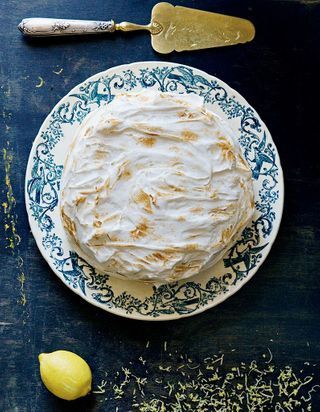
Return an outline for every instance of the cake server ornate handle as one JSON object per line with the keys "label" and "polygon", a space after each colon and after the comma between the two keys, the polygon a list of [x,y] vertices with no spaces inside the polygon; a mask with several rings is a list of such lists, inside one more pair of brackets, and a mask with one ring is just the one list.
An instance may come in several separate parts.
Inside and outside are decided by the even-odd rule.
{"label": "cake server ornate handle", "polygon": [[154,22],[147,25],[141,25],[127,22],[123,22],[117,25],[113,20],[105,21],[73,20],[65,19],[43,18],[28,18],[22,20],[18,26],[19,30],[25,35],[33,37],[59,36],[72,35],[82,35],[112,32],[116,30],[126,31],[141,30],[147,30],[154,34],[158,33],[163,29],[158,23]]}

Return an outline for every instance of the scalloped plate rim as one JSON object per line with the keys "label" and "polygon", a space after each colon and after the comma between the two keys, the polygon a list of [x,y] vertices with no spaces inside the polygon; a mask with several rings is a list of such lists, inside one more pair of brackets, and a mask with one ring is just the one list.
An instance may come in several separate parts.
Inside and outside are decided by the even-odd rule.
{"label": "scalloped plate rim", "polygon": [[[43,121],[35,138],[30,149],[25,175],[25,188],[24,193],[29,225],[37,246],[42,256],[54,273],[66,287],[90,304],[114,315],[136,320],[150,321],[154,322],[176,320],[197,315],[222,303],[240,290],[255,274],[264,262],[269,254],[278,234],[283,216],[284,200],[284,184],[283,171],[279,154],[276,145],[274,145],[278,166],[279,188],[278,209],[278,224],[271,232],[269,241],[264,250],[264,254],[258,264],[254,268],[250,270],[250,273],[235,285],[234,288],[219,296],[213,301],[197,309],[190,313],[183,314],[175,313],[168,315],[160,314],[159,317],[154,317],[137,313],[127,313],[123,310],[116,308],[108,308],[103,304],[83,294],[79,288],[74,288],[64,280],[51,264],[50,258],[42,244],[40,238],[34,235],[33,228],[35,224],[31,215],[30,209],[27,203],[28,197],[27,188],[28,178],[33,163],[32,154],[39,139],[44,126],[49,122],[52,115],[59,106],[63,103],[82,85],[87,82],[95,80],[102,76],[107,75],[109,71],[116,71],[129,68],[149,65],[168,66],[183,66],[201,75],[205,78],[210,78],[216,81],[243,103],[253,109],[258,118],[262,128],[268,133],[274,143],[271,133],[257,111],[254,108],[241,94],[219,78],[200,69],[181,63],[169,62],[165,61],[147,60],[118,65],[96,73],[77,84],[64,96],[57,102]],[[191,278],[185,280],[193,280]]]}

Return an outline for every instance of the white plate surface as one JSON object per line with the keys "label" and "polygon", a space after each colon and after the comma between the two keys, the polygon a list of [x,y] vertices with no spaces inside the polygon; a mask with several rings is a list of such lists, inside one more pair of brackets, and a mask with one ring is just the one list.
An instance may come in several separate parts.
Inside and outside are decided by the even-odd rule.
{"label": "white plate surface", "polygon": [[[58,277],[71,289],[92,304],[117,315],[143,320],[169,320],[197,314],[220,303],[240,289],[254,274],[267,256],[278,232],[282,214],[284,192],[282,171],[278,153],[268,130],[254,109],[234,90],[217,78],[189,66],[163,62],[138,62],[128,65],[118,66],[96,74],[70,91],[54,108],[43,123],[32,147],[27,168],[25,194],[30,226],[40,251]],[[244,154],[252,170],[254,185],[256,211],[251,225],[245,229],[237,242],[219,263],[209,270],[187,280],[157,287],[139,282],[121,280],[101,275],[73,252],[61,223],[58,204],[59,200],[61,175],[67,152],[76,130],[90,112],[103,104],[108,104],[117,93],[137,92],[143,89],[151,89],[177,93],[195,93],[203,97],[207,107],[229,123],[238,139]]]}

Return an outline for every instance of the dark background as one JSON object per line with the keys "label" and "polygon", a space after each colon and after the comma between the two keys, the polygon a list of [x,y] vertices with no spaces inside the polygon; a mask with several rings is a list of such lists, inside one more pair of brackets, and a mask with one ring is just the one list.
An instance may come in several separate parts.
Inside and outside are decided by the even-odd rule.
{"label": "dark background", "polygon": [[[24,40],[16,27],[22,18],[35,16],[89,19],[109,19],[147,23],[155,1],[47,0],[0,0],[0,129],[1,149],[7,149],[7,158],[0,160],[1,203],[6,202],[9,187],[5,180],[5,166],[11,162],[11,171],[7,170],[14,197],[10,211],[1,206],[0,219],[0,411],[114,411],[117,404],[120,411],[129,411],[131,406],[129,397],[106,404],[99,397],[94,395],[72,404],[59,401],[44,389],[39,378],[37,357],[39,353],[64,348],[82,355],[92,366],[95,387],[107,371],[113,373],[131,361],[133,366],[141,354],[151,365],[160,365],[165,355],[163,345],[165,340],[172,353],[184,353],[199,361],[214,354],[224,353],[227,368],[260,357],[269,349],[273,352],[273,361],[278,368],[288,364],[299,371],[305,363],[317,364],[320,356],[320,249],[320,192],[319,153],[316,147],[319,138],[320,2],[309,0],[220,0],[176,1],[177,4],[249,18],[256,26],[256,38],[252,43],[228,48],[160,55],[152,50],[148,33],[122,34],[73,39],[69,38],[32,41]],[[41,124],[54,105],[73,87],[95,73],[117,65],[140,60],[166,60],[190,65],[219,77],[242,94],[258,112],[269,128],[279,152],[285,176],[285,206],[280,232],[269,256],[254,278],[238,293],[219,306],[195,317],[169,322],[141,322],[120,318],[93,307],[74,294],[58,280],[40,255],[29,229],[24,203],[24,175],[30,148]],[[10,247],[10,232],[14,223],[18,237]],[[314,396],[313,411],[320,411],[320,400]],[[44,87],[36,88],[40,75],[45,81]],[[21,275],[22,271],[25,276],[24,284]]]}

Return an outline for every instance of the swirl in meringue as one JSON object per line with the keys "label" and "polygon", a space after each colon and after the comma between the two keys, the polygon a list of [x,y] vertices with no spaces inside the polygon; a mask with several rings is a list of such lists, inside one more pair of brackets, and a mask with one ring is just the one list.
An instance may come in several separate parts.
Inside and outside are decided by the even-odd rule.
{"label": "swirl in meringue", "polygon": [[251,170],[245,160],[230,128],[216,115],[204,107],[203,99],[196,95],[162,93],[155,91],[146,91],[141,93],[117,95],[112,102],[92,112],[81,126],[71,146],[64,170],[62,182],[61,215],[64,226],[77,253],[100,272],[122,278],[163,283],[188,278],[212,266],[220,260],[252,218],[254,211],[254,200]]}

